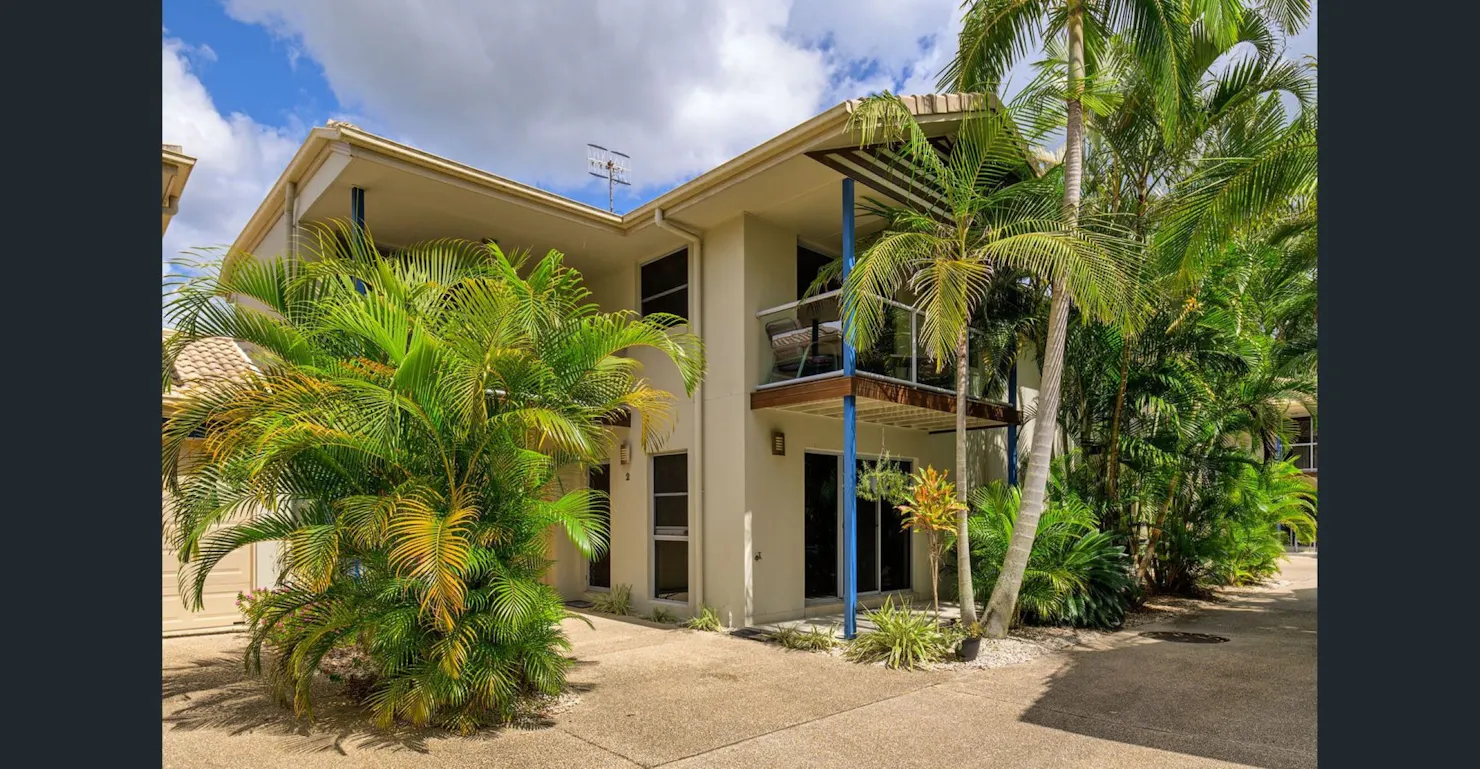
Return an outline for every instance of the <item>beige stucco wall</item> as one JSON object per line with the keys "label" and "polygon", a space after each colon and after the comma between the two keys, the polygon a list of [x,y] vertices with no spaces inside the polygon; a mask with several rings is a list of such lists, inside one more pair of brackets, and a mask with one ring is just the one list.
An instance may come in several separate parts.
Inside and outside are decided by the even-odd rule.
{"label": "beige stucco wall", "polygon": [[[611,585],[630,585],[634,611],[649,613],[656,603],[652,600],[650,488],[651,457],[655,454],[688,451],[693,444],[693,400],[685,395],[678,369],[657,351],[643,349],[631,351],[631,356],[643,364],[642,376],[658,389],[674,394],[670,432],[665,440],[646,451],[642,445],[640,424],[616,429],[607,453],[611,467],[611,528],[609,532],[611,559]],[[639,309],[639,264],[635,264],[598,274],[584,274],[586,287],[593,292],[592,299],[605,311]],[[587,595],[588,563],[563,534],[555,530],[552,534],[552,552],[556,561],[550,580],[565,597]],[[691,458],[690,504],[691,525],[690,586],[694,584],[692,548],[698,543],[692,536],[692,521],[697,503]],[[629,464],[620,464],[618,447],[625,441],[629,446]],[[686,607],[663,601],[662,606],[678,614],[688,614]],[[585,485],[585,479],[565,471],[566,483]],[[649,255],[657,259],[675,251],[676,247]]]}
{"label": "beige stucco wall", "polygon": [[[701,500],[691,472],[691,566],[702,547],[703,602],[716,607],[727,624],[739,626],[804,616],[804,457],[807,451],[842,453],[842,421],[775,410],[750,410],[749,395],[769,372],[770,353],[755,312],[795,299],[796,234],[761,218],[744,213],[704,233],[702,294],[691,291],[691,303],[701,296],[708,371],[700,394],[705,410],[705,486]],[[611,572],[613,585],[631,585],[634,611],[646,613],[653,609],[649,459],[635,427],[617,430],[611,450]],[[896,457],[954,472],[954,433],[937,434],[859,423],[857,448],[860,457],[874,457],[886,449]],[[653,385],[676,394],[672,433],[657,452],[688,451],[693,447],[693,401],[684,396],[676,368],[650,351],[634,351]],[[587,286],[604,310],[637,309],[640,285],[638,264],[586,277]],[[972,484],[1005,477],[1005,429],[969,432]],[[563,535],[552,531],[553,568],[549,580],[567,597],[587,595],[587,563]],[[1023,404],[1030,410],[1037,398],[1038,372],[1033,353],[1021,355],[1019,379]],[[923,538],[915,536],[912,548],[912,587],[918,596],[928,595],[928,562]],[[786,456],[772,456],[769,437],[774,429],[786,434]],[[632,460],[626,466],[617,461],[616,445],[628,441]],[[1024,430],[1019,452],[1025,457],[1032,427]],[[702,542],[696,535],[692,516],[702,515]],[[663,606],[679,614],[688,613],[685,607],[664,601]],[[691,572],[691,592],[701,577]],[[584,478],[570,477],[566,483],[584,484]]]}

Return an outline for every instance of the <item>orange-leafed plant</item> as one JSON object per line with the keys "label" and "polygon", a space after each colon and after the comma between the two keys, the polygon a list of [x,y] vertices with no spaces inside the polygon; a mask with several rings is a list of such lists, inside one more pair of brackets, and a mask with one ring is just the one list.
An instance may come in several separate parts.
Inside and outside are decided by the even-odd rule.
{"label": "orange-leafed plant", "polygon": [[956,497],[954,484],[948,480],[946,473],[937,471],[931,465],[913,474],[910,481],[909,501],[898,508],[903,515],[903,527],[923,534],[927,539],[931,571],[932,603],[935,613],[939,618],[938,587],[938,575],[946,544],[945,534],[954,532],[957,524],[957,514],[966,508]]}

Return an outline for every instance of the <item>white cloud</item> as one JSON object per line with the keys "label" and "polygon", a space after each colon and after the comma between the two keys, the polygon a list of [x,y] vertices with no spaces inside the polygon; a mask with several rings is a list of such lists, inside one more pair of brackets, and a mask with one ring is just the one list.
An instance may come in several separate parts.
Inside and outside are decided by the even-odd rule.
{"label": "white cloud", "polygon": [[184,153],[197,159],[174,218],[162,242],[165,261],[176,258],[182,250],[230,244],[287,164],[305,132],[300,125],[285,129],[262,125],[243,113],[221,115],[192,65],[202,60],[216,61],[215,53],[207,46],[193,46],[178,39],[164,37],[162,45],[163,79],[162,143],[182,145]]}
{"label": "white cloud", "polygon": [[[585,174],[584,145],[590,141],[630,153],[638,197],[649,197],[735,156],[841,100],[888,88],[907,94],[934,92],[940,70],[955,54],[962,11],[959,0],[751,0],[724,3],[659,0],[546,0],[537,4],[480,0],[359,0],[350,12],[339,0],[226,0],[227,13],[239,21],[262,26],[282,40],[291,66],[311,61],[321,70],[338,103],[315,123],[333,115],[399,140],[518,180],[566,191],[597,182]],[[239,232],[306,132],[303,126],[272,127],[242,114],[222,115],[197,76],[200,66],[232,66],[201,41],[194,45],[166,37],[164,44],[164,141],[179,144],[200,159],[164,245],[167,256],[184,247],[230,242]],[[1314,24],[1290,44],[1290,53],[1314,51]],[[1029,80],[1030,63],[1024,60],[1010,74],[1010,92]]]}
{"label": "white cloud", "polygon": [[[832,102],[887,86],[922,55],[920,40],[945,27],[958,0],[847,3],[764,0],[728,4],[635,0],[622,3],[556,0],[539,3],[489,3],[478,0],[443,0],[432,9],[414,0],[361,0],[349,14],[340,3],[306,0],[228,0],[227,12],[238,20],[263,26],[316,60],[343,110],[371,116],[395,138],[523,181],[564,188],[587,184],[583,144],[593,142],[632,154],[637,184],[658,189],[703,171],[812,116]],[[860,65],[868,58],[879,62],[872,69]]]}

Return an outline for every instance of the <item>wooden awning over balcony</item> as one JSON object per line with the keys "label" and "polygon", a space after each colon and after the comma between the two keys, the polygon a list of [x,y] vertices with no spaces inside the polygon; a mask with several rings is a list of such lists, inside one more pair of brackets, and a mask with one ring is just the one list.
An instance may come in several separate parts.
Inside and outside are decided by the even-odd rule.
{"label": "wooden awning over balcony", "polygon": [[[875,192],[904,203],[917,210],[927,212],[939,217],[949,217],[950,209],[946,196],[935,179],[922,167],[906,158],[893,148],[883,145],[874,145],[865,148],[847,147],[809,152],[809,157],[847,177],[855,179]],[[953,136],[938,136],[929,141],[943,161],[948,161],[953,147]]]}
{"label": "wooden awning over balcony", "polygon": [[[956,398],[952,395],[919,387],[876,379],[865,375],[845,376],[840,375],[755,390],[750,395],[752,409],[773,409],[842,419],[843,397],[850,394],[856,397],[857,421],[888,426],[937,432],[955,431]],[[1010,406],[983,400],[969,399],[967,429],[985,429],[1022,423],[1020,414]]]}

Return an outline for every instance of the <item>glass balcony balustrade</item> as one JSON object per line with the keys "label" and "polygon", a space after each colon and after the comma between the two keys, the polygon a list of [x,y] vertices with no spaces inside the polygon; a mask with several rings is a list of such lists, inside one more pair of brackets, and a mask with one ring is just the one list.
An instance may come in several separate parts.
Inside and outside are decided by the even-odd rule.
{"label": "glass balcony balustrade", "polygon": [[[775,387],[797,382],[842,375],[843,326],[839,290],[761,311],[757,315],[770,355],[768,372],[758,389]],[[880,299],[884,314],[882,328],[872,343],[857,349],[856,368],[860,375],[951,393],[955,393],[956,369],[953,360],[938,361],[925,346],[922,339],[925,319],[922,312],[901,302]],[[982,336],[972,331],[969,358],[970,380],[968,390],[971,397],[982,398],[986,379],[982,366],[984,345]]]}

